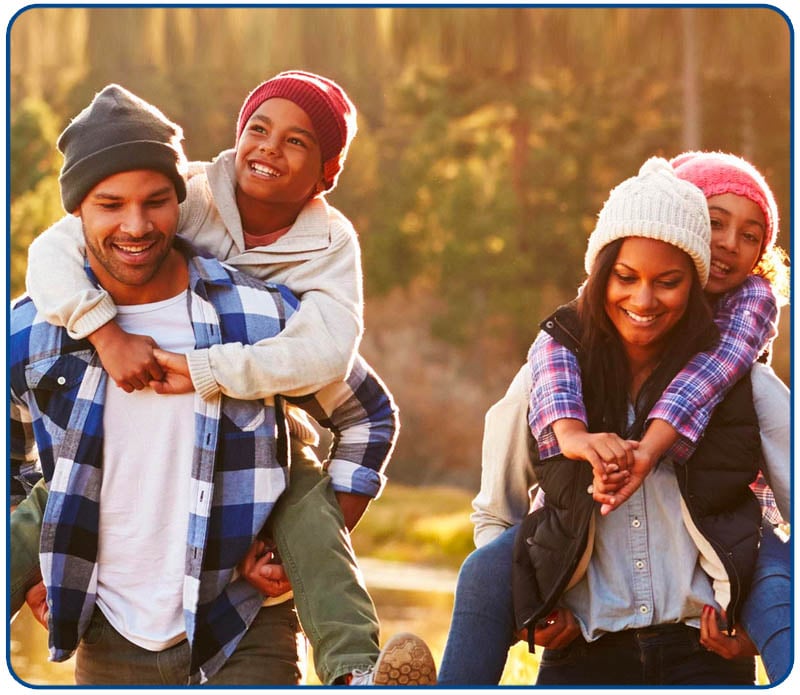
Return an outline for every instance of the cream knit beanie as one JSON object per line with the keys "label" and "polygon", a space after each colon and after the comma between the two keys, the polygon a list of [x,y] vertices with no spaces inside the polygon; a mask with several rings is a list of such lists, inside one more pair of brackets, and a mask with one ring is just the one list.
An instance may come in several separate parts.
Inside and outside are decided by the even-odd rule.
{"label": "cream knit beanie", "polygon": [[660,240],[678,247],[690,256],[696,267],[702,287],[707,283],[710,263],[710,222],[706,198],[698,187],[677,177],[671,165],[665,158],[652,157],[643,164],[637,175],[624,181],[612,190],[599,215],[597,223],[589,239],[585,259],[585,271],[590,274],[597,255],[604,246],[617,239],[635,236]]}

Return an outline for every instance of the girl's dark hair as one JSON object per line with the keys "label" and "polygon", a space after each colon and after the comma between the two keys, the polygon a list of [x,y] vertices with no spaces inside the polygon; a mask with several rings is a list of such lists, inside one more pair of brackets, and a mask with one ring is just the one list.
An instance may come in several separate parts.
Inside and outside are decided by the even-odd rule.
{"label": "girl's dark hair", "polygon": [[581,328],[581,373],[590,432],[609,431],[624,436],[638,436],[638,430],[651,409],[672,379],[696,353],[710,348],[720,336],[713,320],[711,310],[692,262],[692,282],[686,310],[683,316],[670,332],[661,362],[641,388],[634,405],[636,420],[634,428],[629,428],[628,408],[631,374],[621,339],[605,310],[606,289],[624,238],[609,243],[599,253],[579,299],[578,310]]}

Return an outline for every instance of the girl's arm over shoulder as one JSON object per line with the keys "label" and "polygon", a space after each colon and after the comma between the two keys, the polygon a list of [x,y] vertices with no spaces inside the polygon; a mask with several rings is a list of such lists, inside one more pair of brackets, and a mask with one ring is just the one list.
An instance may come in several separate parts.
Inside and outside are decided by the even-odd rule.
{"label": "girl's arm over shoulder", "polygon": [[531,431],[538,444],[540,458],[544,460],[562,452],[553,429],[553,423],[559,420],[574,420],[583,424],[584,430],[588,426],[586,411],[583,401],[580,366],[574,354],[545,332],[541,330],[528,352],[528,363],[531,371],[532,385],[528,415]]}
{"label": "girl's arm over shoulder", "polygon": [[85,273],[85,247],[81,219],[72,215],[67,215],[35,238],[29,247],[26,277],[26,288],[39,312],[52,324],[65,327],[72,338],[83,339],[115,317],[116,307],[107,292],[93,285]]}
{"label": "girl's arm over shoulder", "polygon": [[723,296],[717,303],[714,319],[720,331],[720,338],[713,349],[697,354],[673,380],[649,415],[650,420],[657,419],[667,422],[675,431],[675,442],[669,453],[677,460],[686,460],[706,427],[714,409],[736,382],[748,372],[759,356],[769,345],[777,333],[777,303],[769,282],[758,276],[750,275],[739,287]]}

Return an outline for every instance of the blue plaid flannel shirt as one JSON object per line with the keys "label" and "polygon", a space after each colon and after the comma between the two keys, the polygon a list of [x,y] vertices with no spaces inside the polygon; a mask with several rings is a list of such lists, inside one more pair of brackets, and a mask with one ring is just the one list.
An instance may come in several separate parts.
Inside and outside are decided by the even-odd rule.
{"label": "blue plaid flannel shirt", "polygon": [[[96,597],[98,526],[103,444],[102,416],[107,376],[89,342],[70,339],[65,330],[46,324],[28,297],[20,300],[11,308],[9,346],[11,482],[11,503],[19,502],[29,485],[42,474],[49,485],[49,498],[44,517],[40,547],[41,570],[48,591],[50,660],[63,661],[73,654],[93,612]],[[192,648],[190,683],[205,682],[231,655],[262,605],[264,597],[243,579],[235,578],[235,567],[263,526],[287,482],[287,461],[279,459],[276,433],[281,429],[280,412],[262,401],[241,401],[219,395],[208,400],[195,398],[195,443],[192,480],[192,494],[183,600],[187,634]],[[383,471],[394,445],[398,428],[397,410],[388,391],[370,367],[358,356],[349,377],[308,397],[288,400],[306,411],[335,434],[329,458],[335,489],[376,496],[385,482]],[[267,284],[231,269],[215,259],[200,257],[176,242],[187,256],[190,276],[188,305],[198,349],[222,342],[252,343],[277,334],[298,307],[298,301],[286,288]]]}
{"label": "blue plaid flannel shirt", "polygon": [[[714,349],[696,354],[674,378],[648,416],[648,420],[663,419],[682,436],[667,454],[676,461],[688,460],[705,429],[713,411],[729,390],[752,366],[761,353],[767,349],[777,334],[777,304],[770,283],[760,276],[750,275],[741,285],[722,296],[716,304],[714,319],[720,331],[720,339]],[[534,342],[528,356],[533,378],[529,412],[529,425],[537,441],[541,460],[560,454],[560,449],[552,428],[553,421],[566,418],[587,422],[582,393],[580,369],[575,355],[543,331]]]}

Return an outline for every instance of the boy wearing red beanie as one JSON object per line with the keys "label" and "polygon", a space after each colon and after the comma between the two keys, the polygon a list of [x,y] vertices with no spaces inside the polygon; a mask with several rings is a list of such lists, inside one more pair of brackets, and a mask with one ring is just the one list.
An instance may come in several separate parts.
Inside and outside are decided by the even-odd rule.
{"label": "boy wearing red beanie", "polygon": [[[51,322],[65,326],[74,338],[89,337],[111,377],[126,390],[150,387],[162,394],[196,391],[204,399],[220,392],[241,399],[271,399],[281,395],[304,396],[348,375],[363,329],[363,303],[360,252],[355,231],[347,219],[325,201],[324,194],[334,188],[356,129],[356,108],[334,81],[304,71],[283,72],[255,88],[244,101],[237,121],[235,149],[223,151],[210,163],[192,163],[178,233],[200,248],[261,279],[285,285],[301,298],[301,307],[278,336],[251,346],[225,343],[180,355],[159,350],[148,337],[125,334],[113,320],[117,310],[108,294],[89,284],[83,271],[83,240],[79,220],[68,215],[38,237],[29,249],[27,286],[35,305]],[[284,598],[292,586],[300,621],[312,645],[318,674],[323,684],[435,684],[435,665],[426,644],[414,635],[396,635],[379,651],[377,616],[355,560],[348,534],[386,482],[383,472],[395,439],[363,466],[354,467],[332,452],[324,471],[308,447],[319,442],[312,426],[296,410],[286,407],[292,444],[289,486],[270,517],[269,541],[252,549],[240,569],[247,579],[273,599]],[[315,548],[326,548],[324,553],[308,552],[311,539]]]}

